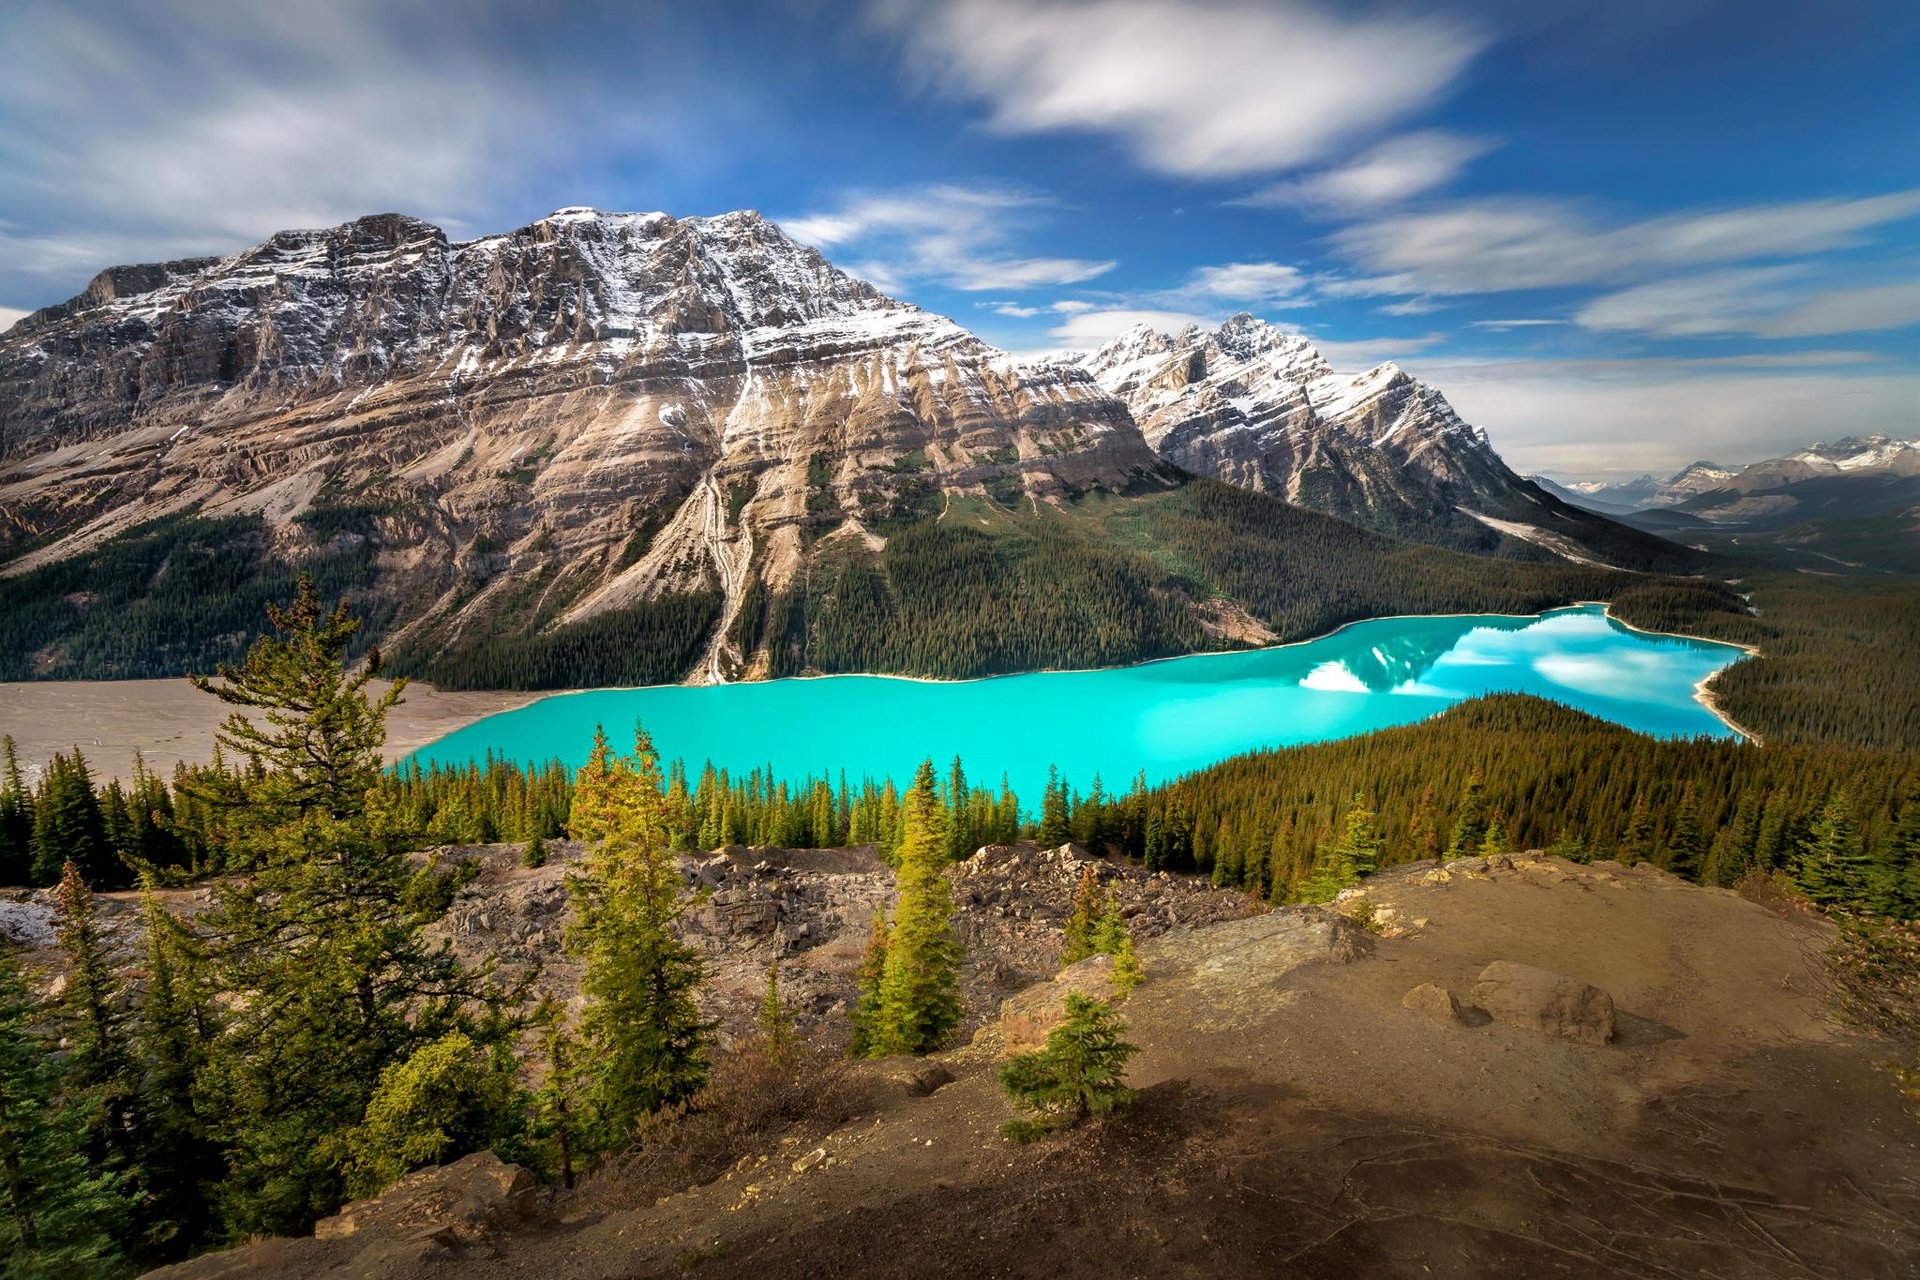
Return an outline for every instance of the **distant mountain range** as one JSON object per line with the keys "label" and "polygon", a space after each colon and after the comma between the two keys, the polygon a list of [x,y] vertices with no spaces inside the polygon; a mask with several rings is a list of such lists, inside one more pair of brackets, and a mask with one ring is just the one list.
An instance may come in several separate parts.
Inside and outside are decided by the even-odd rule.
{"label": "distant mountain range", "polygon": [[[1086,357],[1025,363],[987,345],[952,321],[882,295],[750,211],[696,219],[570,208],[513,231],[458,243],[422,220],[385,213],[319,231],[289,231],[233,255],[105,270],[74,300],[32,313],[0,336],[0,575],[30,575],[184,519],[236,521],[232,556],[337,565],[378,615],[384,643],[425,663],[512,634],[553,637],[623,611],[698,598],[671,621],[676,645],[696,631],[697,671],[710,680],[764,672],[781,628],[821,629],[781,611],[845,603],[818,575],[871,561],[896,533],[967,507],[974,528],[1063,511],[1092,494],[1123,502],[1210,477],[1400,538],[1486,555],[1650,569],[1688,568],[1692,553],[1608,519],[1515,474],[1437,391],[1390,364],[1342,377],[1303,339],[1241,315],[1210,332],[1134,330]],[[171,552],[156,568],[133,556],[123,573],[167,576]],[[73,656],[56,645],[37,668],[56,673]]]}
{"label": "distant mountain range", "polygon": [[1813,519],[1885,515],[1920,503],[1920,441],[1876,435],[1818,443],[1789,455],[1735,467],[1701,460],[1663,479],[1646,474],[1620,485],[1600,482],[1566,483],[1535,476],[1535,482],[1571,503],[1611,516],[1637,515],[1641,527],[1668,529],[1697,524],[1771,527]]}

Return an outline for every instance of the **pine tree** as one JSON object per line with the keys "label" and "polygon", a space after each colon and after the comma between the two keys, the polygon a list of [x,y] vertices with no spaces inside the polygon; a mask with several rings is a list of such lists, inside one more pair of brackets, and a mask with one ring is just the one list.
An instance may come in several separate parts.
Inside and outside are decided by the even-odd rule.
{"label": "pine tree", "polygon": [[668,819],[657,755],[647,734],[636,727],[633,753],[615,758],[599,734],[590,764],[577,778],[573,806],[574,835],[594,843],[582,872],[569,876],[568,889],[577,916],[568,943],[585,961],[581,989],[587,1003],[580,1026],[592,1137],[600,1150],[618,1150],[628,1142],[642,1118],[662,1107],[687,1099],[707,1081],[712,1024],[702,1016],[693,998],[705,974],[699,952],[679,938],[675,926],[684,908],[684,885],[667,846]]}
{"label": "pine tree", "polygon": [[1343,820],[1344,831],[1340,839],[1319,849],[1312,873],[1300,888],[1299,897],[1302,902],[1329,902],[1342,890],[1357,883],[1362,875],[1369,874],[1377,867],[1382,845],[1374,826],[1374,815],[1361,796],[1355,795]]}
{"label": "pine tree", "polygon": [[1619,841],[1617,859],[1624,865],[1631,866],[1647,860],[1653,852],[1654,828],[1644,792],[1637,792]]}
{"label": "pine tree", "polygon": [[577,1043],[565,1023],[563,1010],[549,997],[543,1000],[535,1015],[547,1067],[532,1102],[532,1137],[551,1146],[551,1168],[558,1173],[565,1188],[572,1189],[576,1180],[576,1154],[582,1145],[579,1120],[581,1083],[576,1058]]}
{"label": "pine tree", "polygon": [[1001,1132],[1015,1141],[1028,1141],[1131,1102],[1135,1094],[1124,1083],[1125,1067],[1138,1048],[1122,1039],[1127,1029],[1106,1002],[1073,992],[1065,998],[1065,1019],[1049,1033],[1043,1049],[1016,1055],[999,1066],[996,1076],[1013,1105],[1027,1116],[1007,1122]]}
{"label": "pine tree", "polygon": [[1846,792],[1835,790],[1798,846],[1792,872],[1796,885],[1817,905],[1828,908],[1850,908],[1862,905],[1869,888],[1873,864],[1863,851]]}
{"label": "pine tree", "polygon": [[123,882],[125,868],[111,847],[100,802],[93,787],[90,769],[77,748],[71,755],[55,755],[43,777],[32,807],[34,812],[32,880],[36,884],[49,886],[58,882],[65,864],[72,861],[89,881],[107,888]]}
{"label": "pine tree", "polygon": [[880,987],[885,971],[890,928],[886,908],[876,910],[870,926],[870,934],[856,978],[858,994],[851,1015],[852,1029],[848,1052],[854,1058],[878,1056],[886,1051],[879,1047],[882,1035]]}
{"label": "pine tree", "polygon": [[1689,780],[1684,786],[1679,803],[1675,811],[1668,843],[1667,870],[1675,875],[1692,880],[1700,880],[1706,848],[1706,836],[1700,820],[1693,781]]}
{"label": "pine tree", "polygon": [[514,1079],[514,1062],[505,1044],[482,1047],[457,1028],[384,1069],[361,1122],[343,1138],[347,1190],[357,1198],[375,1195],[415,1168],[445,1163],[476,1151],[505,1146],[516,1134],[526,1106]]}
{"label": "pine tree", "polygon": [[1066,843],[1071,835],[1066,784],[1060,779],[1056,766],[1049,766],[1048,778],[1043,796],[1042,812],[1037,841],[1044,847],[1053,848]]}
{"label": "pine tree", "polygon": [[1061,964],[1063,968],[1096,953],[1096,935],[1105,901],[1097,872],[1090,866],[1084,868],[1077,886],[1070,914],[1064,928]]}
{"label": "pine tree", "polygon": [[56,894],[54,928],[69,965],[68,983],[55,1011],[69,1050],[65,1086],[85,1102],[89,1120],[89,1143],[95,1164],[138,1180],[140,1148],[144,1139],[139,1111],[139,1074],[133,1057],[122,999],[121,983],[106,952],[91,893],[74,863],[66,863]]}
{"label": "pine tree", "polygon": [[899,852],[899,896],[878,988],[879,1006],[872,1052],[923,1055],[942,1047],[962,1016],[959,984],[960,948],[951,933],[952,904],[942,869],[944,861],[939,802],[931,760],[922,762],[904,805],[904,831]]}
{"label": "pine tree", "polygon": [[1407,835],[1411,856],[1416,859],[1437,859],[1442,856],[1443,848],[1435,806],[1433,783],[1429,782],[1425,786],[1409,820]]}
{"label": "pine tree", "polygon": [[1871,873],[1868,906],[1874,913],[1902,920],[1920,919],[1920,783],[1916,783],[1903,802],[1894,830],[1881,848]]}
{"label": "pine tree", "polygon": [[135,1009],[135,1052],[147,1075],[140,1096],[149,1132],[142,1162],[152,1198],[150,1235],[170,1253],[179,1253],[205,1239],[210,1209],[204,1188],[218,1181],[223,1161],[202,1113],[198,1081],[217,1031],[212,991],[208,988],[204,955],[194,935],[160,904],[149,872],[142,885],[147,980]]}
{"label": "pine tree", "polygon": [[1485,838],[1487,823],[1484,780],[1480,769],[1474,768],[1463,789],[1445,856],[1450,859],[1467,856],[1476,850]]}
{"label": "pine tree", "polygon": [[1109,891],[1095,931],[1096,952],[1113,957],[1111,979],[1119,998],[1124,999],[1144,980],[1145,972],[1138,962],[1131,933],[1122,914],[1117,894]]}
{"label": "pine tree", "polygon": [[1495,809],[1489,819],[1485,834],[1479,847],[1476,851],[1480,856],[1495,856],[1510,853],[1512,846],[1508,823],[1504,810]]}
{"label": "pine tree", "polygon": [[32,873],[34,816],[31,794],[23,782],[15,741],[10,734],[0,738],[0,750],[4,756],[4,772],[0,774],[0,882],[9,885],[26,885]]}
{"label": "pine tree", "polygon": [[79,1108],[57,1102],[61,1081],[50,1054],[30,1028],[37,1008],[12,955],[0,949],[0,1252],[10,1277],[55,1278],[114,1275],[123,1267],[116,1238],[126,1225],[123,1174],[95,1172],[86,1156],[85,1122]]}
{"label": "pine tree", "polygon": [[781,995],[779,976],[779,963],[777,959],[769,963],[765,990],[762,1001],[756,1013],[756,1028],[762,1036],[767,1057],[777,1063],[784,1062],[791,1054],[795,1039],[794,1015]]}
{"label": "pine tree", "polygon": [[527,842],[523,850],[521,861],[523,866],[536,869],[546,865],[548,858],[546,840],[537,832]]}
{"label": "pine tree", "polygon": [[278,633],[256,641],[242,666],[221,668],[222,686],[195,680],[230,704],[260,711],[261,725],[236,712],[223,724],[218,740],[246,758],[243,805],[216,788],[202,790],[252,870],[248,878],[215,884],[213,906],[195,922],[209,949],[211,980],[232,1012],[201,1073],[203,1110],[230,1162],[214,1195],[223,1229],[229,1236],[299,1233],[346,1195],[339,1154],[343,1137],[360,1123],[385,1070],[456,1029],[489,1046],[513,1036],[518,995],[456,961],[447,942],[430,942],[423,934],[452,903],[453,873],[410,865],[388,813],[368,809],[379,780],[386,714],[398,691],[368,699],[365,674],[349,677],[344,668],[347,646],[358,624],[343,607],[325,615],[304,578],[293,607],[270,611]]}
{"label": "pine tree", "polygon": [[947,783],[948,805],[948,825],[947,862],[959,862],[971,855],[975,848],[976,835],[969,820],[968,807],[969,790],[960,757],[956,755],[952,762]]}

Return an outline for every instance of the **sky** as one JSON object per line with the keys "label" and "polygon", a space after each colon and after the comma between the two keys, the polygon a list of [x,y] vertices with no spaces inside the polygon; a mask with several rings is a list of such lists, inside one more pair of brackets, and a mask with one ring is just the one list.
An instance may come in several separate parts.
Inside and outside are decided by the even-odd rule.
{"label": "sky", "polygon": [[567,205],[699,215],[755,207],[844,267],[1017,353],[1090,349],[1137,322],[1167,330],[1247,311],[1313,338],[1339,369],[1359,371],[1388,358],[1440,388],[1517,468],[1569,478],[1622,478],[1699,459],[1744,462],[1853,433],[1920,434],[1920,7],[1909,0],[1613,0],[1420,0],[1338,4],[1291,0],[728,0],[718,3],[341,0],[11,0],[0,17],[0,325],[74,294],[103,266],[235,250],[282,230],[397,209],[437,222],[457,238],[510,229]]}

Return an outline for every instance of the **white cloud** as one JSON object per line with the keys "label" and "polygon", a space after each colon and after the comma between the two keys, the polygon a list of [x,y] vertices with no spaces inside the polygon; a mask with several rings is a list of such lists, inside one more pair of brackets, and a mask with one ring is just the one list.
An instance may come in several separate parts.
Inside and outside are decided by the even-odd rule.
{"label": "white cloud", "polygon": [[987,102],[992,127],[1012,134],[1086,129],[1116,136],[1148,168],[1186,177],[1227,177],[1276,172],[1313,162],[1428,106],[1438,99],[1485,44],[1482,36],[1453,20],[1398,11],[1371,16],[1331,12],[1299,1],[1176,3],[1165,0],[948,0],[929,8],[899,0],[876,0],[874,15],[903,38],[912,64],[938,85]]}
{"label": "white cloud", "polygon": [[1013,290],[1078,283],[1103,274],[1118,264],[1112,260],[1023,256],[1014,251],[1018,235],[1055,202],[1049,196],[992,187],[938,184],[898,192],[853,196],[840,209],[778,220],[789,236],[827,252],[848,245],[874,255],[879,267],[869,263],[858,274],[890,292],[914,281],[930,281],[966,291]]}
{"label": "white cloud", "polygon": [[0,307],[0,333],[10,328],[16,323],[27,315],[28,311],[14,308]]}
{"label": "white cloud", "polygon": [[1070,315],[1049,331],[1063,349],[1085,350],[1098,347],[1134,327],[1144,324],[1160,332],[1177,332],[1191,324],[1205,326],[1213,323],[1208,317],[1184,312],[1152,309],[1117,308],[1109,310],[1082,311]]}
{"label": "white cloud", "polygon": [[1819,252],[1857,244],[1865,230],[1920,215],[1920,189],[1861,199],[1829,199],[1676,214],[1624,224],[1609,224],[1585,204],[1553,198],[1499,197],[1456,203],[1439,209],[1374,218],[1336,231],[1334,244],[1368,276],[1322,287],[1326,292],[1461,294],[1628,280],[1666,269]]}
{"label": "white cloud", "polygon": [[1375,308],[1378,313],[1398,317],[1425,315],[1445,308],[1452,304],[1422,296],[1418,296]]}
{"label": "white cloud", "polygon": [[1011,302],[978,303],[997,314],[1015,318],[1030,318],[1042,314],[1042,308],[1031,306],[1025,306]]}
{"label": "white cloud", "polygon": [[1397,203],[1439,187],[1452,180],[1468,163],[1498,145],[1493,139],[1463,137],[1441,131],[1422,131],[1385,140],[1346,164],[1293,181],[1271,185],[1235,202],[1261,206],[1290,204],[1336,211],[1354,211]]}
{"label": "white cloud", "polygon": [[1344,371],[1363,371],[1387,360],[1399,360],[1444,342],[1448,336],[1443,333],[1431,333],[1417,337],[1394,337],[1341,341],[1314,339],[1315,348],[1337,369]]}
{"label": "white cloud", "polygon": [[1469,327],[1485,329],[1496,332],[1504,332],[1516,329],[1567,325],[1569,321],[1552,318],[1511,318],[1509,319],[1483,319],[1469,322]]}
{"label": "white cloud", "polygon": [[1798,266],[1775,266],[1706,273],[1638,286],[1596,298],[1575,314],[1579,324],[1593,329],[1634,331],[1670,337],[1742,334],[1772,338],[1791,338],[1892,329],[1920,323],[1920,280],[1809,291],[1805,286],[1809,269]]}
{"label": "white cloud", "polygon": [[1305,278],[1296,267],[1273,262],[1244,262],[1202,266],[1194,271],[1182,292],[1233,302],[1277,304],[1295,300],[1307,284]]}

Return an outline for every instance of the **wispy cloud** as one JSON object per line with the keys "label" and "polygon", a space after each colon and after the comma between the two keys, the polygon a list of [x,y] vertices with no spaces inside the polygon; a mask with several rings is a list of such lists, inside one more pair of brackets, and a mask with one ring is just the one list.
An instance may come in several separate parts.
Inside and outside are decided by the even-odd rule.
{"label": "wispy cloud", "polygon": [[1485,329],[1496,332],[1504,332],[1519,329],[1567,325],[1568,321],[1554,318],[1510,318],[1508,319],[1483,319],[1469,322],[1469,327]]}
{"label": "wispy cloud", "polygon": [[1136,326],[1145,325],[1161,332],[1177,332],[1191,324],[1205,326],[1213,322],[1210,317],[1186,312],[1141,308],[1113,308],[1072,313],[1048,332],[1063,349],[1086,350],[1098,347]]}
{"label": "wispy cloud", "polygon": [[901,0],[877,0],[872,9],[881,24],[901,36],[914,66],[937,85],[987,104],[991,127],[1013,134],[1085,129],[1116,137],[1145,167],[1173,175],[1213,178],[1268,174],[1316,162],[1433,104],[1487,43],[1481,34],[1455,19],[1406,13],[1350,14],[1293,0],[1242,3],[1157,0],[945,0],[930,7]]}
{"label": "wispy cloud", "polygon": [[1342,341],[1314,339],[1315,346],[1329,362],[1342,371],[1362,371],[1388,360],[1397,361],[1444,343],[1449,335],[1442,333],[1430,333],[1419,337],[1390,337]]}
{"label": "wispy cloud", "polygon": [[1452,180],[1467,164],[1498,145],[1494,139],[1465,137],[1440,131],[1421,131],[1383,141],[1347,163],[1297,180],[1269,185],[1232,203],[1260,206],[1295,205],[1315,210],[1346,213],[1392,205],[1433,190]]}
{"label": "wispy cloud", "polygon": [[1576,312],[1576,320],[1587,328],[1634,331],[1668,337],[1747,335],[1770,338],[1793,338],[1894,329],[1920,323],[1920,279],[1822,289],[1809,289],[1810,269],[1800,264],[1706,273],[1641,285],[1597,298]]}
{"label": "wispy cloud", "polygon": [[23,310],[12,308],[0,307],[0,332],[7,330],[29,313]]}
{"label": "wispy cloud", "polygon": [[796,239],[828,252],[849,245],[880,264],[879,274],[892,284],[872,281],[885,289],[901,282],[928,281],[967,291],[1015,290],[1080,283],[1112,270],[1116,261],[1019,255],[1014,246],[1019,234],[1056,202],[1050,196],[996,187],[937,184],[905,191],[856,195],[834,210],[780,219],[781,227]]}
{"label": "wispy cloud", "polygon": [[1682,213],[1625,223],[1609,222],[1591,206],[1573,201],[1525,197],[1497,197],[1451,204],[1441,208],[1362,220],[1335,233],[1334,245],[1366,275],[1325,288],[1330,292],[1458,295],[1568,285],[1621,283],[1672,269],[1821,252],[1859,244],[1865,231],[1920,215],[1920,189],[1861,199],[1826,199]]}

